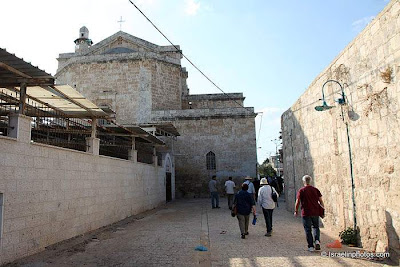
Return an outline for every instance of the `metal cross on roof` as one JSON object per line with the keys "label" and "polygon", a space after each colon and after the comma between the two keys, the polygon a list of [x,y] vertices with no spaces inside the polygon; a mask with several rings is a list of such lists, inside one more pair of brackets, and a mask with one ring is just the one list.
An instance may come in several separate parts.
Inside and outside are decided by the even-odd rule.
{"label": "metal cross on roof", "polygon": [[122,20],[122,16],[121,16],[119,21],[116,22],[120,23],[120,32],[122,29],[122,23],[126,21]]}

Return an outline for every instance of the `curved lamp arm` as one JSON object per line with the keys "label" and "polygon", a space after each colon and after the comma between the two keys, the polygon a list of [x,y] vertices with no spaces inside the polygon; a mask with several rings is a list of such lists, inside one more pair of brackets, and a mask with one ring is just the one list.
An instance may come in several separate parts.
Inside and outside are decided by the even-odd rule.
{"label": "curved lamp arm", "polygon": [[335,80],[331,79],[332,80],[328,80],[323,84],[322,89],[323,101],[325,101],[324,98],[324,87],[327,83],[332,82],[337,83],[340,87],[341,91],[342,99],[340,99],[338,100],[339,104],[343,105],[344,104],[346,103],[345,99],[345,95],[344,90],[342,84]]}

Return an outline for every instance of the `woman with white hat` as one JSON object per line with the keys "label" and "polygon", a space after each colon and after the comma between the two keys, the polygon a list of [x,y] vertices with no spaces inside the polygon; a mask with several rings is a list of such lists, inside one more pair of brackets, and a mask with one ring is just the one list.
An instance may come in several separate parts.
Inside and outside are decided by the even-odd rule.
{"label": "woman with white hat", "polygon": [[278,198],[279,196],[277,192],[276,192],[275,188],[274,188],[268,184],[268,180],[266,178],[262,178],[260,182],[260,186],[263,186],[259,189],[258,194],[258,202],[261,205],[266,223],[267,233],[264,235],[268,237],[272,235],[272,217],[273,211],[275,207],[275,203],[272,197],[272,193],[274,192]]}

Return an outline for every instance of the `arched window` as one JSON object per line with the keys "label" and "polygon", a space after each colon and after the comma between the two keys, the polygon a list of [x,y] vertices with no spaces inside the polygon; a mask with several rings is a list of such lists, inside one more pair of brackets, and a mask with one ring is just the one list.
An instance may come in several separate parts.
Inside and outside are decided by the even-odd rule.
{"label": "arched window", "polygon": [[215,154],[211,151],[206,154],[206,162],[207,170],[214,170],[216,169],[216,165]]}

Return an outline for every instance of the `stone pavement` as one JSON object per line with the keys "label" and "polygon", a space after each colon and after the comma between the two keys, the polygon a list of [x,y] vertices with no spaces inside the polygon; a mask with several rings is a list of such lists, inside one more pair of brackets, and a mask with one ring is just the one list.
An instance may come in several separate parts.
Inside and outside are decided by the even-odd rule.
{"label": "stone pavement", "polygon": [[[118,223],[90,233],[86,235],[51,246],[47,250],[7,265],[30,267],[55,266],[59,267],[70,266],[213,266],[247,266],[251,267],[270,266],[385,266],[384,262],[380,262],[347,258],[334,258],[322,257],[319,251],[311,253],[306,250],[306,242],[300,218],[295,218],[284,209],[284,202],[274,212],[274,231],[272,237],[265,237],[265,224],[263,218],[260,214],[256,226],[250,225],[249,230],[250,234],[244,240],[240,239],[239,227],[236,218],[232,218],[225,199],[221,199],[221,209],[212,209],[209,199],[192,199],[175,201],[157,209],[124,220]],[[321,251],[328,251],[324,245],[334,239],[323,229],[321,235],[322,246]],[[209,250],[205,252],[201,252],[194,249],[198,245],[206,246]]]}

